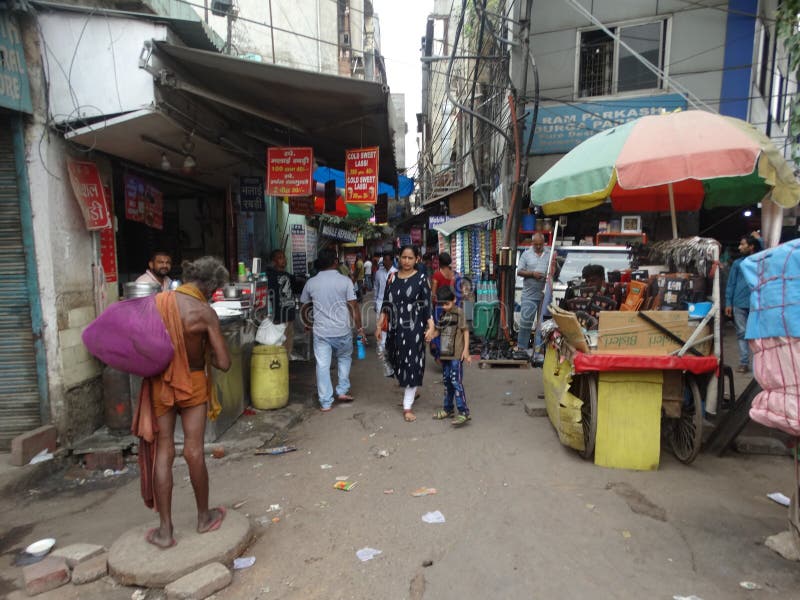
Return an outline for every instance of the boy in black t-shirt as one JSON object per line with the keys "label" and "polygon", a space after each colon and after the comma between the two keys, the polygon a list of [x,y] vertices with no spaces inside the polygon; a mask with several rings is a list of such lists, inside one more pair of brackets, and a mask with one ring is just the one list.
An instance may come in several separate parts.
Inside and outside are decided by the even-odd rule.
{"label": "boy in black t-shirt", "polygon": [[[436,412],[432,418],[439,420],[451,418],[453,426],[462,426],[471,419],[467,405],[465,391],[463,385],[463,361],[471,362],[469,351],[469,332],[463,310],[455,306],[455,294],[450,286],[441,286],[436,292],[437,303],[443,310],[434,333],[427,342],[436,337],[440,337],[441,349],[440,358],[443,370],[444,400],[443,409]],[[454,414],[454,403],[459,414]]]}

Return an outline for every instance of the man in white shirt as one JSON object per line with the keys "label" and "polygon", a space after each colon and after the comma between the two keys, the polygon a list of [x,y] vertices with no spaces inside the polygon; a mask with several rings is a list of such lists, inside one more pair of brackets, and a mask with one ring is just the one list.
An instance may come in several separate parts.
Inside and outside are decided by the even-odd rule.
{"label": "man in white shirt", "polygon": [[[514,359],[526,359],[531,355],[528,351],[532,329],[536,321],[537,313],[541,310],[547,274],[550,262],[550,253],[544,249],[544,237],[539,233],[535,233],[532,239],[531,246],[522,253],[517,268],[517,276],[523,278],[523,287],[521,299],[520,325],[517,343],[517,350],[514,355]],[[541,340],[541,332],[538,326],[534,333],[534,353],[540,352]]]}
{"label": "man in white shirt", "polygon": [[368,256],[364,262],[365,284],[367,290],[372,290],[373,286],[373,276],[372,278],[373,262]]}
{"label": "man in white shirt", "polygon": [[171,256],[168,252],[161,250],[155,250],[151,255],[146,272],[135,280],[138,283],[154,283],[160,286],[162,291],[167,291],[172,281],[168,275],[172,267],[172,261]]}
{"label": "man in white shirt", "polygon": [[[380,313],[389,276],[398,270],[393,264],[393,258],[392,253],[388,252],[383,255],[381,262],[375,274],[375,298],[376,314],[380,316]],[[394,372],[390,364],[384,359],[385,343],[385,332],[383,332],[380,338],[376,340],[376,349],[379,359],[384,363],[384,372],[385,376],[389,377],[393,376]]]}
{"label": "man in white shirt", "polygon": [[[301,316],[307,328],[313,323],[313,345],[316,364],[316,376],[319,402],[323,412],[331,411],[334,400],[340,402],[351,402],[349,374],[352,361],[353,339],[350,321],[352,319],[359,335],[365,337],[352,280],[338,272],[338,261],[335,251],[330,249],[324,249],[319,252],[317,260],[318,274],[307,281],[301,294]],[[335,399],[330,373],[331,360],[334,354],[337,360],[338,378]]]}

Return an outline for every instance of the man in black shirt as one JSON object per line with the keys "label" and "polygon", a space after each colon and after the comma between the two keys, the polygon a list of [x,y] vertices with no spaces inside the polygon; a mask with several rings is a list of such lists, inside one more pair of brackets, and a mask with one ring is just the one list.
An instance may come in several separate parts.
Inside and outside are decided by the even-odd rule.
{"label": "man in black shirt", "polygon": [[270,253],[270,261],[266,268],[269,308],[272,315],[272,319],[275,324],[286,323],[286,340],[284,345],[290,358],[292,353],[295,312],[295,304],[294,293],[298,285],[294,276],[286,271],[287,260],[283,250],[277,249]]}

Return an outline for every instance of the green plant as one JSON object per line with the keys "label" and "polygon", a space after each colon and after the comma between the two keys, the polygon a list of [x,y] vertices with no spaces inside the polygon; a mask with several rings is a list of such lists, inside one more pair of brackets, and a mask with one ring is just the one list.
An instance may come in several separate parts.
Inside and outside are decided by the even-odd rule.
{"label": "green plant", "polygon": [[[798,80],[800,76],[800,0],[783,0],[779,5],[776,16],[777,20],[776,26],[778,38],[782,40],[789,59],[789,71],[794,74],[794,79]],[[797,142],[800,135],[800,95],[795,94],[789,99],[790,107],[789,130],[792,146],[792,157],[796,165],[800,166],[800,147]]]}

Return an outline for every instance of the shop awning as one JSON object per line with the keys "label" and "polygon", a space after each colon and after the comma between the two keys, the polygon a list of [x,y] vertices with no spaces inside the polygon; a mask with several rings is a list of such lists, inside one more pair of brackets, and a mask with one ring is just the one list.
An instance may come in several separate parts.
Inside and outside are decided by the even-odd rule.
{"label": "shop awning", "polygon": [[310,146],[314,148],[317,162],[343,170],[346,149],[373,146],[380,146],[379,179],[394,186],[397,179],[393,142],[393,112],[388,87],[378,83],[294,69],[276,65],[249,61],[226,55],[178,46],[162,41],[153,41],[152,47],[161,64],[143,65],[151,72],[156,71],[158,84],[164,90],[172,89],[214,105],[225,114],[237,113],[254,124],[252,132],[241,131],[270,145]]}
{"label": "shop awning", "polygon": [[465,214],[445,222],[434,227],[434,229],[447,236],[462,228],[472,225],[489,221],[503,216],[485,207],[479,207]]}
{"label": "shop awning", "polygon": [[[345,188],[345,173],[340,170],[327,167],[319,167],[314,172],[313,176],[315,181],[323,183],[330,180],[335,180],[337,188]],[[410,196],[414,189],[414,180],[408,177],[402,175],[398,175],[398,191],[400,197],[406,197]],[[383,182],[379,182],[378,194],[386,194],[390,198],[395,198],[395,191],[394,187]]]}

